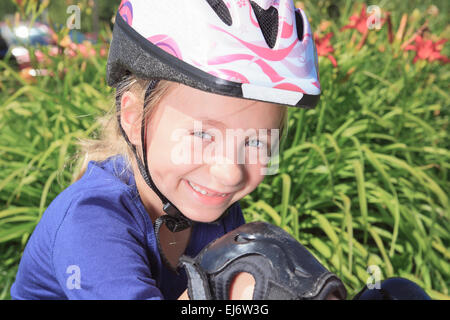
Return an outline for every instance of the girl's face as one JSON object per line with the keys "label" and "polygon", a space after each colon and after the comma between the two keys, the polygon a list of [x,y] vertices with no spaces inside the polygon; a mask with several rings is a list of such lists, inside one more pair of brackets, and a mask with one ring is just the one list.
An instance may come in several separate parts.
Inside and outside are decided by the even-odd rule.
{"label": "girl's face", "polygon": [[[147,159],[151,176],[158,189],[186,216],[194,221],[211,222],[219,218],[229,206],[253,191],[264,178],[264,170],[267,166],[272,143],[276,142],[285,107],[273,104],[211,94],[179,84],[174,84],[160,102],[147,122]],[[161,201],[145,183],[139,187],[146,189],[140,193],[149,210],[158,210],[157,216],[163,214]]]}

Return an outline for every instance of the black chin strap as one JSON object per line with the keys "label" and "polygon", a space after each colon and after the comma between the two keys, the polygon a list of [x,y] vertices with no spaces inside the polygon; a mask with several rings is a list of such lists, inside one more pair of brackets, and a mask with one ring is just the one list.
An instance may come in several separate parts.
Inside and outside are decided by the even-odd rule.
{"label": "black chin strap", "polygon": [[[149,172],[147,159],[146,136],[146,120],[144,116],[142,118],[141,133],[142,151],[144,163],[142,163],[137,151],[136,146],[131,143],[121,124],[121,104],[120,97],[116,96],[116,103],[117,113],[119,128],[122,135],[132,150],[135,156],[139,170],[147,185],[156,193],[163,203],[163,209],[166,214],[159,217],[155,222],[155,234],[157,241],[158,249],[161,255],[163,262],[171,269],[175,271],[168,261],[163,252],[161,247],[159,234],[161,225],[164,223],[170,232],[178,232],[186,229],[192,226],[194,222],[182,214],[159,190],[154,183]],[[159,80],[151,80],[149,85],[146,91],[144,101],[146,101],[155,88]]]}
{"label": "black chin strap", "polygon": [[[184,216],[179,209],[174,206],[159,190],[154,183],[151,177],[148,166],[147,155],[146,130],[146,118],[142,116],[141,133],[141,138],[144,162],[144,167],[139,158],[138,164],[141,174],[149,187],[156,193],[163,203],[163,210],[168,216],[161,216],[159,219],[165,223],[167,228],[172,232],[178,232],[187,229],[193,225],[193,221]],[[146,101],[155,88],[158,83],[158,80],[151,80],[145,94],[144,101]],[[136,154],[134,155],[138,158]]]}

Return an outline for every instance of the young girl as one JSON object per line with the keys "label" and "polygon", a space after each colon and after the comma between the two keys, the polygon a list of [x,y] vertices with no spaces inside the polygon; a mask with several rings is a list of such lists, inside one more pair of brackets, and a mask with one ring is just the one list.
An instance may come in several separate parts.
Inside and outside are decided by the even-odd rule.
{"label": "young girl", "polygon": [[[169,1],[123,0],[117,14],[107,67],[108,84],[116,88],[116,112],[102,119],[103,129],[100,139],[84,143],[84,160],[79,180],[66,189],[50,204],[26,246],[11,293],[12,299],[177,299],[185,291],[187,283],[184,270],[176,267],[181,254],[194,256],[211,241],[245,223],[238,201],[253,191],[270,171],[269,160],[274,156],[287,122],[287,106],[312,108],[317,104],[320,93],[317,68],[317,56],[309,24],[303,11],[295,8],[292,0],[175,0]],[[247,287],[235,286],[245,292]]]}

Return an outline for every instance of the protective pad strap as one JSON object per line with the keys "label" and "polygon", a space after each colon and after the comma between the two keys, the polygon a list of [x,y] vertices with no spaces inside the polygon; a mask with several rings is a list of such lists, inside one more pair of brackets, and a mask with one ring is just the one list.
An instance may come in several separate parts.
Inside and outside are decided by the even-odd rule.
{"label": "protective pad strap", "polygon": [[191,300],[212,300],[212,297],[209,288],[208,280],[206,276],[198,265],[195,260],[185,255],[182,255],[179,261],[180,265],[184,266],[185,268],[188,280],[188,295]]}
{"label": "protective pad strap", "polygon": [[271,269],[266,260],[262,257],[258,255],[251,255],[247,256],[244,256],[234,261],[210,277],[210,282],[213,289],[212,291],[215,295],[214,299],[219,300],[225,300],[230,299],[230,289],[233,281],[238,274],[242,272],[250,273],[255,278],[255,286],[253,294],[253,300],[263,300],[267,295],[269,284],[268,276],[271,272]]}

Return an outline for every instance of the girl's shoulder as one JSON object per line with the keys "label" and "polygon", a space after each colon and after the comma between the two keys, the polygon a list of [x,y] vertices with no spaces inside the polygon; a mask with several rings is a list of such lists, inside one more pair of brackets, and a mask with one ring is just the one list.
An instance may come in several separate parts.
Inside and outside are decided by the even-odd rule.
{"label": "girl's shoulder", "polygon": [[[94,269],[98,266],[93,263],[98,262],[101,267],[111,263],[112,258],[122,257],[117,252],[131,251],[137,253],[133,257],[135,263],[144,256],[148,247],[147,240],[147,235],[151,227],[148,222],[151,218],[144,216],[143,205],[133,186],[134,180],[121,164],[121,160],[116,158],[100,162],[90,162],[86,171],[82,178],[65,189],[53,200],[44,213],[26,245],[12,295],[17,298],[23,297],[27,298],[64,299],[69,291],[65,290],[65,281],[71,266],[75,264],[81,268],[85,282],[91,273],[93,279],[98,277]],[[103,257],[104,259],[95,259],[91,257]],[[41,288],[50,288],[47,292]],[[111,253],[114,257],[107,256]]]}
{"label": "girl's shoulder", "polygon": [[51,224],[56,227],[68,219],[78,221],[102,219],[120,221],[136,224],[144,231],[148,222],[145,216],[145,210],[141,201],[137,190],[132,172],[125,163],[124,159],[120,156],[115,156],[100,162],[93,161],[89,162],[86,171],[80,180],[77,181],[61,192],[51,203],[45,212],[42,218],[42,223]]}
{"label": "girl's shoulder", "polygon": [[74,183],[68,188],[88,188],[92,189],[99,188],[108,188],[131,189],[131,190],[135,189],[135,183],[134,176],[131,169],[125,160],[122,155],[117,155],[102,161],[90,161],[87,166],[87,168],[81,179]]}

